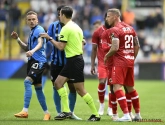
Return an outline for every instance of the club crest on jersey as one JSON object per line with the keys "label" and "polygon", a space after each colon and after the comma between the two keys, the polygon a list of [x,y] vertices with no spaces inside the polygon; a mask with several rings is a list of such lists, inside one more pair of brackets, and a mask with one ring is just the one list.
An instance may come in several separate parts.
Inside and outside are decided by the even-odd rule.
{"label": "club crest on jersey", "polygon": [[112,83],[112,78],[109,78],[109,82]]}

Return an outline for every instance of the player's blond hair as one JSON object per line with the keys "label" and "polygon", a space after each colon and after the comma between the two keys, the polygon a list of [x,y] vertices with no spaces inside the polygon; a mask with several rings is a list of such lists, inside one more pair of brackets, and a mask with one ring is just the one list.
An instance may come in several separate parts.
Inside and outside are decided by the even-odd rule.
{"label": "player's blond hair", "polygon": [[113,9],[108,9],[107,13],[108,12],[110,12],[120,17],[121,15],[120,10],[116,8],[111,8]]}
{"label": "player's blond hair", "polygon": [[33,14],[37,16],[37,13],[33,11],[29,11],[26,15],[26,16],[31,15]]}

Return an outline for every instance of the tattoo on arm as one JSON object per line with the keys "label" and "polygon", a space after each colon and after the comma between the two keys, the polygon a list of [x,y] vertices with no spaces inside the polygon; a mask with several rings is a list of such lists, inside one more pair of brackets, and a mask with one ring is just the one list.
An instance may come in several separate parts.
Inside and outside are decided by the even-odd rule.
{"label": "tattoo on arm", "polygon": [[140,47],[139,41],[137,35],[136,38],[135,36],[133,40],[134,46],[134,57],[136,58],[137,55]]}
{"label": "tattoo on arm", "polygon": [[114,39],[113,38],[111,47],[108,53],[106,54],[108,57],[113,55],[118,51],[119,47],[119,41],[120,43],[119,39]]}
{"label": "tattoo on arm", "polygon": [[137,36],[133,38],[134,46],[140,46],[139,41]]}
{"label": "tattoo on arm", "polygon": [[116,50],[120,49],[119,48],[119,41],[117,40],[112,40],[112,47]]}

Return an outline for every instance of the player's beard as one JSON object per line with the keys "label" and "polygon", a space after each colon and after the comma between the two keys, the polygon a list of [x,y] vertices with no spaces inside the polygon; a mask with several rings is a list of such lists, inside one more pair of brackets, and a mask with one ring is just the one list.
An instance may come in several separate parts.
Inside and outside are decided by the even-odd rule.
{"label": "player's beard", "polygon": [[105,20],[105,24],[104,24],[107,29],[111,28],[111,24],[110,26]]}
{"label": "player's beard", "polygon": [[64,24],[64,23],[60,22],[60,23],[63,28]]}

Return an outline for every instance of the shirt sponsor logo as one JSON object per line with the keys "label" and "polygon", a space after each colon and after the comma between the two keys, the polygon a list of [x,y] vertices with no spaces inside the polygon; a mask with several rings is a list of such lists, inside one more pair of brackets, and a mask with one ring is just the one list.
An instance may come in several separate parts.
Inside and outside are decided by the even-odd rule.
{"label": "shirt sponsor logo", "polygon": [[134,50],[123,50],[123,53],[127,53],[126,54],[130,53],[134,53]]}
{"label": "shirt sponsor logo", "polygon": [[127,31],[131,31],[131,28],[129,27],[125,27],[121,29],[125,32]]}
{"label": "shirt sponsor logo", "polygon": [[128,56],[123,56],[127,59],[129,59],[134,60],[134,56],[126,55]]}

